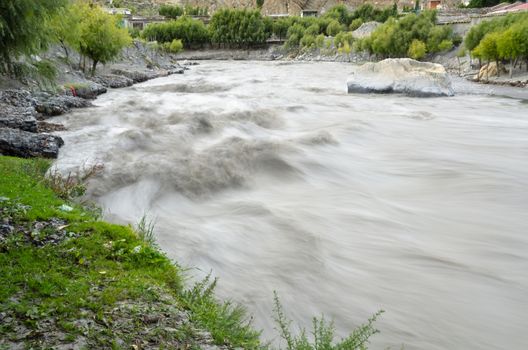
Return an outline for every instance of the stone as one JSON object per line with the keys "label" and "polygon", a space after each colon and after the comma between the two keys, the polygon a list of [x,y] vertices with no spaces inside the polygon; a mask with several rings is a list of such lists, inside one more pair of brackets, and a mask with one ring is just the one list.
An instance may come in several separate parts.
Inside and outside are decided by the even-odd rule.
{"label": "stone", "polygon": [[84,108],[92,106],[91,102],[83,98],[67,95],[60,96],[54,96],[37,102],[36,109],[37,111],[45,116],[57,116],[66,113],[73,108]]}
{"label": "stone", "polygon": [[443,96],[454,96],[454,91],[450,79],[445,69],[442,65],[428,62],[420,62],[412,59],[404,58],[399,59],[388,59],[375,63],[370,62],[358,67],[349,78],[347,82],[347,88],[349,93],[401,93],[418,97]]}
{"label": "stone", "polygon": [[160,76],[157,72],[153,71],[138,71],[136,70],[128,71],[120,69],[114,69],[110,72],[115,75],[120,75],[126,77],[130,79],[135,83],[139,83],[142,82],[159,77]]}
{"label": "stone", "polygon": [[23,90],[10,89],[8,90],[0,91],[0,103],[10,105],[16,107],[27,107],[27,108],[35,106],[37,102],[29,91]]}
{"label": "stone", "polygon": [[358,28],[352,32],[352,36],[357,39],[359,39],[367,37],[371,35],[377,27],[381,25],[381,23],[373,21],[369,21],[371,22],[366,22],[364,23]]}
{"label": "stone", "polygon": [[75,91],[75,95],[78,97],[86,99],[95,99],[99,95],[103,94],[107,92],[107,88],[95,82],[84,82],[80,84],[68,85],[64,86],[66,90],[66,95],[73,96],[74,94],[72,90],[71,92],[71,87],[73,87]]}
{"label": "stone", "polygon": [[30,132],[37,132],[38,127],[37,122],[35,109],[33,107],[15,106],[9,105],[4,103],[0,103],[0,128],[9,128],[18,129]]}
{"label": "stone", "polygon": [[478,73],[474,78],[474,79],[478,81],[481,80],[486,80],[490,77],[498,76],[499,74],[499,70],[497,66],[496,62],[491,62],[481,67]]}
{"label": "stone", "polygon": [[32,157],[57,158],[60,147],[65,144],[61,137],[47,134],[38,134],[20,130],[7,128],[0,128],[0,154],[27,158]]}
{"label": "stone", "polygon": [[127,87],[133,85],[134,81],[126,76],[114,74],[105,74],[107,75],[102,75],[92,78],[92,80],[99,84],[100,84],[108,88],[120,88]]}

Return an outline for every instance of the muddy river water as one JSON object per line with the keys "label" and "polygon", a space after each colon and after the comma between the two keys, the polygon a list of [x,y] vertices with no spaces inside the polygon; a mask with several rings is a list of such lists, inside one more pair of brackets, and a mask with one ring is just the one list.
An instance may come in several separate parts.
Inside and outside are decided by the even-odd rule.
{"label": "muddy river water", "polygon": [[182,75],[166,77],[108,93],[95,101],[96,107],[77,111],[60,118],[70,130],[61,133],[66,143],[56,164],[62,171],[97,162],[105,164],[104,173],[90,182],[89,195],[103,207],[107,220],[136,224],[144,213],[155,222],[156,239],[163,250],[182,265],[196,268],[191,273],[199,278],[210,272],[219,278],[218,295],[246,305],[266,339],[276,339],[272,317],[273,290],[278,292],[286,313],[299,325],[311,326],[311,316],[323,314],[333,319],[341,337],[381,308],[386,311],[376,324],[381,333],[372,338],[371,349],[450,349],[528,349],[528,90],[514,90],[513,97],[489,96],[488,92],[503,90],[456,81],[457,96],[449,98],[414,98],[397,95],[357,95],[345,93],[346,76],[354,67],[336,63],[239,62],[205,62]]}

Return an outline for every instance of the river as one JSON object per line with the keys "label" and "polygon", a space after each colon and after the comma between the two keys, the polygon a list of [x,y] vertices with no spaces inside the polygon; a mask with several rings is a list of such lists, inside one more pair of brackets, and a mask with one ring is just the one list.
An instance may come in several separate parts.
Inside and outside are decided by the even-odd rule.
{"label": "river", "polygon": [[[210,271],[219,278],[218,295],[246,305],[266,339],[276,339],[272,317],[273,290],[277,291],[286,313],[299,325],[311,326],[311,317],[322,314],[333,319],[341,337],[379,310],[386,311],[376,324],[381,333],[372,338],[371,349],[483,349],[528,349],[528,132],[528,91],[484,86],[456,81],[457,96],[449,98],[414,98],[397,95],[357,95],[345,93],[346,75],[353,69],[351,65],[332,63],[244,62],[211,62],[192,67],[184,76],[172,76],[113,91],[95,101],[96,107],[74,112],[59,118],[70,130],[60,133],[66,143],[56,164],[63,171],[87,164],[104,163],[104,172],[89,183],[89,196],[104,208],[106,218],[115,222],[136,223],[145,214],[154,221],[157,240],[161,248],[182,265],[197,268],[190,273],[201,278]],[[490,92],[521,97],[489,96]]]}

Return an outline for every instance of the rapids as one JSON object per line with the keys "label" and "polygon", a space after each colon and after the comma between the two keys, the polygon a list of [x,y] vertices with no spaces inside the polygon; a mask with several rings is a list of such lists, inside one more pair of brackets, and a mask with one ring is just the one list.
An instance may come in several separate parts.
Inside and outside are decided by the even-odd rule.
{"label": "rapids", "polygon": [[528,347],[528,91],[496,88],[455,81],[455,98],[415,98],[398,95],[365,95],[345,94],[346,75],[354,68],[348,64],[264,62],[205,62],[182,75],[166,77],[108,93],[95,101],[96,107],[77,111],[60,118],[69,130],[60,134],[66,142],[55,165],[63,172],[97,162],[105,164],[104,172],[89,183],[89,196],[104,208],[106,220],[135,224],[145,213],[154,220],[158,243],[167,254],[182,265],[196,267],[194,274],[202,277],[210,271],[219,278],[218,295],[246,305],[266,339],[276,339],[272,317],[273,289],[278,292],[286,313],[302,326],[311,326],[311,317],[322,314],[333,319],[341,337],[380,309],[387,310],[376,324],[381,333],[372,338],[371,349],[449,349],[499,349],[520,350]]}

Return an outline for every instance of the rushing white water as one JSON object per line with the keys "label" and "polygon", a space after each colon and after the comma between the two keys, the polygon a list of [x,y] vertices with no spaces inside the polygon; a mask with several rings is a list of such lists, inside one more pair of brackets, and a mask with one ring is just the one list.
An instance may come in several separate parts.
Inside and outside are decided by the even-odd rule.
{"label": "rushing white water", "polygon": [[[173,76],[110,92],[96,100],[97,107],[75,112],[61,118],[70,130],[61,134],[66,142],[56,166],[63,170],[98,161],[106,166],[103,174],[90,183],[90,194],[102,205],[109,220],[134,223],[145,213],[155,220],[159,246],[180,263],[220,277],[218,294],[249,306],[256,328],[262,328],[268,340],[274,337],[272,316],[272,290],[277,290],[287,312],[299,325],[310,326],[312,316],[323,313],[334,321],[342,337],[379,309],[387,310],[376,325],[382,332],[373,338],[371,348],[414,349],[528,349],[528,106],[526,100],[485,95],[487,87],[457,83],[458,96],[450,98],[412,98],[396,95],[346,95],[345,80],[352,67],[344,64],[306,63],[207,62],[180,76]],[[528,99],[527,91],[516,92]],[[463,93],[477,89],[479,94]]]}

